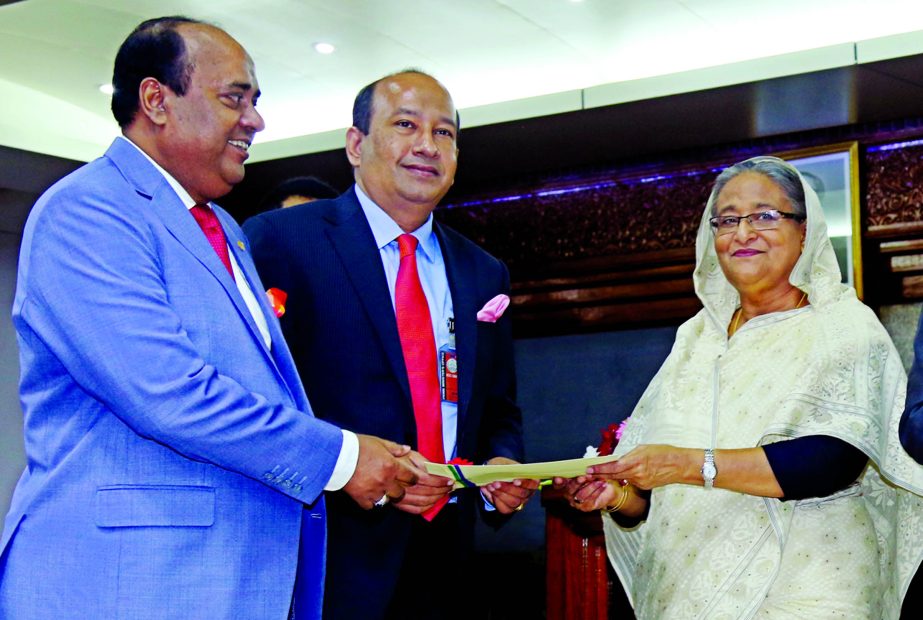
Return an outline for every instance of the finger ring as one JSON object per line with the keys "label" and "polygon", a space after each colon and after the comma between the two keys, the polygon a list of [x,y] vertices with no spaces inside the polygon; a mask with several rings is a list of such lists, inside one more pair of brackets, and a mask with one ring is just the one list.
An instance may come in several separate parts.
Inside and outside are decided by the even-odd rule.
{"label": "finger ring", "polygon": [[576,504],[581,504],[582,502],[582,500],[575,498],[574,498],[573,502]]}
{"label": "finger ring", "polygon": [[515,512],[518,512],[523,510],[525,504],[526,503],[522,502],[515,508],[514,509]]}
{"label": "finger ring", "polygon": [[388,495],[384,494],[381,498],[374,503],[374,507],[379,508],[383,507],[387,504],[389,503],[390,499]]}

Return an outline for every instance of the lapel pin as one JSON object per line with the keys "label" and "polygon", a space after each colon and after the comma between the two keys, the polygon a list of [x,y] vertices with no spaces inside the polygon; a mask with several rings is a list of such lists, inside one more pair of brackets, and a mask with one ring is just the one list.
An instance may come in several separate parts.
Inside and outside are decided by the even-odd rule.
{"label": "lapel pin", "polygon": [[246,251],[245,245],[243,241],[238,239],[237,244],[241,251]]}

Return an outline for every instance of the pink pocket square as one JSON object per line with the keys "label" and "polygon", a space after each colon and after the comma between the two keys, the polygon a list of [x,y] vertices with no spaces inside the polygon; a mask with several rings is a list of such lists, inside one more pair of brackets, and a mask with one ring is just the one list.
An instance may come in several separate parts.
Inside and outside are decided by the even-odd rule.
{"label": "pink pocket square", "polygon": [[503,314],[510,302],[510,298],[504,294],[500,294],[488,301],[482,309],[477,314],[477,320],[492,323],[496,322]]}

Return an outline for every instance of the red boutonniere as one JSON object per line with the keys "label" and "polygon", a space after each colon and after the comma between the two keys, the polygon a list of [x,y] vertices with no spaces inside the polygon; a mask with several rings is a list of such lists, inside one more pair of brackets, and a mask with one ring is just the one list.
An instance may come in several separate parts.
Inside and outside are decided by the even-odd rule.
{"label": "red boutonniere", "polygon": [[270,304],[277,318],[281,318],[285,312],[285,303],[287,299],[287,293],[277,288],[269,288],[266,292]]}

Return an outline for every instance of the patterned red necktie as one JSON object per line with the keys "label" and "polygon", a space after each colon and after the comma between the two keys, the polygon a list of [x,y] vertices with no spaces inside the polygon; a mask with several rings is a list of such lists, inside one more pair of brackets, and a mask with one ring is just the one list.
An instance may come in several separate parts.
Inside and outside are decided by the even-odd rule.
{"label": "patterned red necktie", "polygon": [[232,279],[236,281],[234,275],[229,256],[226,239],[220,223],[215,213],[208,205],[197,204],[189,210],[204,233],[208,241],[217,254],[222,263],[225,265]]}
{"label": "patterned red necktie", "polygon": [[[445,463],[443,441],[440,386],[437,371],[437,357],[430,313],[418,274],[415,253],[418,241],[412,234],[402,234],[397,238],[400,254],[400,263],[395,286],[395,300],[397,325],[407,371],[416,423],[418,451],[431,462]],[[426,519],[432,519],[445,502],[442,502],[432,509],[432,514]]]}

